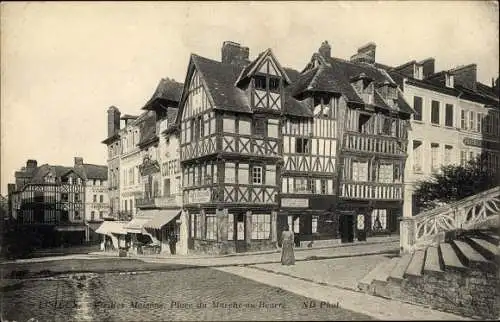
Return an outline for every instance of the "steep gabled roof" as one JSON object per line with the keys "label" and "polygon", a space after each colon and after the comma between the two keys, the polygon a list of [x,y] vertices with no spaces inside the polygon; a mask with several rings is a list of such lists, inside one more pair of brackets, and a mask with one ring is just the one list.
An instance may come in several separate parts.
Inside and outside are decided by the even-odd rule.
{"label": "steep gabled roof", "polygon": [[223,63],[196,55],[192,55],[191,60],[196,69],[201,75],[209,95],[213,99],[214,109],[251,113],[251,109],[250,102],[245,92],[241,89],[235,86],[235,82],[239,75],[243,67],[235,65]]}
{"label": "steep gabled roof", "polygon": [[108,178],[108,167],[103,165],[87,164],[83,164],[83,168],[85,177],[85,179],[90,179],[90,180],[94,179],[101,180],[107,180]]}
{"label": "steep gabled roof", "polygon": [[145,105],[142,109],[151,109],[155,101],[161,100],[174,103],[176,105],[180,100],[182,93],[183,88],[183,84],[171,79],[167,78],[162,78],[159,82],[155,91],[152,96]]}
{"label": "steep gabled roof", "polygon": [[278,71],[282,76],[286,84],[290,84],[291,81],[286,72],[274,55],[271,49],[269,48],[258,55],[258,57],[242,70],[239,76],[235,82],[235,85],[237,85],[249,78],[257,71],[257,69],[265,59],[269,56],[276,65]]}

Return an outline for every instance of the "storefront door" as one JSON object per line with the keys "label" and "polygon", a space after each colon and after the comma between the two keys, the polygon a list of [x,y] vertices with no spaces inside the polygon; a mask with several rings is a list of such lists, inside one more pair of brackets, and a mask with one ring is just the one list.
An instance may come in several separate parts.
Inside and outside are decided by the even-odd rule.
{"label": "storefront door", "polygon": [[353,242],[354,240],[354,214],[350,212],[344,212],[340,214],[340,226],[339,224],[341,239],[342,243],[349,242]]}
{"label": "storefront door", "polygon": [[246,219],[244,214],[238,214],[240,215],[236,215],[235,226],[234,230],[236,233],[235,239],[236,237],[235,244],[236,252],[245,252],[246,250],[246,243],[245,239],[246,231]]}

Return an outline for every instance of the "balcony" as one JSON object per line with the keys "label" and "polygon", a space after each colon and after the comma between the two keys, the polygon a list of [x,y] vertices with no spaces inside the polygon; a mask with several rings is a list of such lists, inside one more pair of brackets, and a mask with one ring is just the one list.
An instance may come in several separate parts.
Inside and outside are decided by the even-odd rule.
{"label": "balcony", "polygon": [[399,184],[368,182],[342,182],[340,187],[341,197],[353,199],[385,200],[403,200],[403,185]]}
{"label": "balcony", "polygon": [[379,136],[348,132],[344,134],[343,151],[357,151],[373,153],[389,154],[394,155],[406,156],[406,146],[396,138],[392,137],[387,137]]}

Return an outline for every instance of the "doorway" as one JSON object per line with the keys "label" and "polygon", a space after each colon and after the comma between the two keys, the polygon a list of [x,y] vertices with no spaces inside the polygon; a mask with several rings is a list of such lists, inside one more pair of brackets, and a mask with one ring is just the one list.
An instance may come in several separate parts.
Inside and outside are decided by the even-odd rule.
{"label": "doorway", "polygon": [[341,242],[343,243],[352,242],[354,241],[354,218],[353,214],[349,213],[341,213],[340,218],[340,224],[339,226],[341,238]]}
{"label": "doorway", "polygon": [[244,252],[246,252],[247,248],[246,241],[246,215],[242,214],[238,214],[237,216],[236,214],[236,219],[234,222],[235,227],[234,228],[235,233],[236,231],[235,238],[235,249],[237,253]]}

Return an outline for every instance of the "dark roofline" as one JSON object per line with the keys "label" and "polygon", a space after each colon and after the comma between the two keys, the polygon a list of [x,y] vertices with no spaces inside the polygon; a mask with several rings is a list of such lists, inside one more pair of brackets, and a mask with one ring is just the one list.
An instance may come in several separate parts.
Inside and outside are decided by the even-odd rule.
{"label": "dark roofline", "polygon": [[159,137],[155,135],[155,137],[147,141],[137,144],[137,146],[141,149],[142,149],[149,146],[154,144],[155,143],[159,141]]}
{"label": "dark roofline", "polygon": [[112,142],[120,138],[120,135],[117,133],[116,133],[111,136],[100,142],[103,144],[106,144],[107,145]]}
{"label": "dark roofline", "polygon": [[122,118],[119,119],[124,120],[133,119],[137,119],[139,116],[129,115],[130,114],[126,114],[120,117]]}
{"label": "dark roofline", "polygon": [[390,70],[397,71],[410,65],[415,64],[420,64],[422,63],[417,63],[416,59],[411,61],[407,62],[403,64],[392,68],[392,69]]}

